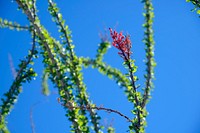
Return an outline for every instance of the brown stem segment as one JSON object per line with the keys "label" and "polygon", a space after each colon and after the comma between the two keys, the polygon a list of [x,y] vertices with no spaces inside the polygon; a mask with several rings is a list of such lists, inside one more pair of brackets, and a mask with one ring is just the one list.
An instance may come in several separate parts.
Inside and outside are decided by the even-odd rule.
{"label": "brown stem segment", "polygon": [[69,109],[78,108],[76,109],[87,110],[89,111],[93,109],[99,110],[103,110],[109,112],[107,113],[113,112],[111,113],[115,113],[125,118],[128,122],[132,122],[132,120],[127,116],[118,111],[113,109],[107,108],[100,106],[101,107],[93,106],[94,107],[87,105],[89,106],[82,106],[84,105],[80,106],[70,106],[73,104],[68,104],[71,102],[69,102],[65,105],[63,105],[69,108]]}

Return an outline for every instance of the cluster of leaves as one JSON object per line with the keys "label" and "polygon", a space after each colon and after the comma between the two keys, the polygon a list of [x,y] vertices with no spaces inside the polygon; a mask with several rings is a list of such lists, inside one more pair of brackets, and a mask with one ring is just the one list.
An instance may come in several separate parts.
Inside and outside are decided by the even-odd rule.
{"label": "cluster of leaves", "polygon": [[194,9],[192,9],[192,11],[196,11],[198,15],[199,13],[200,15],[200,0],[186,0],[186,2],[190,2],[194,5]]}
{"label": "cluster of leaves", "polygon": [[[36,74],[30,66],[33,62],[32,58],[36,58],[39,53],[43,58],[44,70],[42,80],[43,92],[46,96],[50,94],[47,82],[49,78],[58,90],[60,97],[60,102],[66,111],[66,115],[69,121],[71,121],[71,132],[82,133],[88,133],[92,130],[97,133],[100,133],[104,130],[100,124],[100,117],[95,110],[107,110],[104,108],[97,108],[95,104],[92,103],[86,91],[87,89],[83,79],[82,68],[92,66],[92,68],[96,69],[102,74],[113,80],[123,88],[129,102],[133,103],[133,119],[129,121],[131,123],[129,127],[130,132],[143,133],[145,128],[146,122],[145,118],[147,117],[146,104],[150,97],[150,91],[153,87],[152,80],[154,76],[154,68],[155,64],[154,57],[154,48],[153,31],[152,27],[154,14],[151,0],[143,0],[145,13],[144,12],[145,22],[143,26],[145,30],[144,40],[146,53],[146,65],[147,67],[145,77],[146,81],[143,93],[138,90],[138,86],[136,86],[137,77],[135,73],[137,69],[135,65],[135,61],[130,57],[131,53],[130,49],[131,45],[130,39],[128,36],[119,47],[117,44],[121,40],[115,41],[114,46],[121,50],[120,53],[124,60],[124,65],[128,70],[128,77],[119,70],[108,65],[103,60],[103,58],[111,44],[106,39],[102,39],[97,50],[96,58],[94,59],[82,57],[78,57],[75,52],[70,29],[66,24],[56,4],[52,0],[48,0],[48,10],[51,15],[53,20],[58,28],[60,35],[59,41],[52,37],[42,24],[41,24],[37,14],[36,1],[34,0],[16,0],[19,7],[27,17],[30,23],[30,26],[20,26],[19,24],[0,19],[0,28],[6,28],[22,30],[27,30],[32,34],[33,42],[32,49],[29,53],[26,59],[21,62],[16,78],[11,87],[2,100],[3,103],[0,107],[0,119],[0,131],[4,133],[9,132],[6,126],[6,117],[9,113],[20,92],[20,89],[23,83],[31,80]],[[107,127],[107,133],[114,133],[115,131],[113,127]],[[128,118],[124,115],[123,115],[117,111],[110,109],[106,109],[111,112],[120,114],[123,118]],[[38,45],[39,50],[35,50],[35,45]],[[121,32],[120,39],[123,40],[123,36]],[[88,107],[87,109],[83,109],[82,107]]]}

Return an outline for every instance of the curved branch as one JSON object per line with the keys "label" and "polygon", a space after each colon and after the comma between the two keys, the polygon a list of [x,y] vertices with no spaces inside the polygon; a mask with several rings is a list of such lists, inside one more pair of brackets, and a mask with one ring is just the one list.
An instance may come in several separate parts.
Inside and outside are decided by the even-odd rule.
{"label": "curved branch", "polygon": [[[5,120],[6,115],[8,115],[12,108],[12,107],[16,101],[21,91],[21,85],[23,82],[30,81],[32,77],[36,76],[36,75],[32,68],[27,69],[29,64],[30,64],[34,55],[36,54],[35,49],[35,43],[33,43],[32,46],[32,48],[30,52],[26,58],[27,59],[23,60],[19,66],[20,68],[15,76],[15,79],[10,88],[8,92],[4,94],[5,98],[2,98],[2,102],[3,102],[1,106],[0,107],[1,111],[0,109],[0,131],[7,129],[5,130],[7,131],[8,129],[6,127]],[[6,131],[2,131],[4,132]]]}
{"label": "curved branch", "polygon": [[80,106],[70,106],[74,104],[70,103],[70,100],[68,103],[63,106],[65,106],[71,109],[75,108],[83,110],[87,110],[90,111],[91,109],[100,110],[98,111],[102,110],[107,111],[109,113],[114,113],[119,115],[126,119],[127,121],[132,123],[132,120],[127,116],[123,114],[119,111],[113,109],[107,108],[100,106],[99,107],[95,106],[82,106],[84,105]]}
{"label": "curved branch", "polygon": [[[95,68],[98,68],[99,72],[103,74],[103,75],[107,75],[110,79],[114,79],[118,84],[118,85],[127,89],[129,85],[130,83],[130,82],[126,76],[119,70],[110,66],[105,63],[101,61],[98,61],[93,59],[81,57],[80,60],[82,61],[83,65],[83,66],[88,67],[90,65]],[[125,90],[127,91],[129,90]]]}

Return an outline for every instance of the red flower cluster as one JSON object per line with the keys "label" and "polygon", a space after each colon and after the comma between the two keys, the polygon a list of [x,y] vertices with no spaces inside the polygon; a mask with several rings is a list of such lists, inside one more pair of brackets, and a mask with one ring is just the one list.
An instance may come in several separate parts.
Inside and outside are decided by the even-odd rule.
{"label": "red flower cluster", "polygon": [[111,28],[109,28],[111,36],[113,40],[112,45],[121,51],[117,53],[125,60],[125,61],[130,59],[130,55],[132,54],[131,50],[130,50],[132,46],[131,43],[129,36],[126,36],[126,37],[121,33],[123,32],[118,33],[115,31],[113,32]]}

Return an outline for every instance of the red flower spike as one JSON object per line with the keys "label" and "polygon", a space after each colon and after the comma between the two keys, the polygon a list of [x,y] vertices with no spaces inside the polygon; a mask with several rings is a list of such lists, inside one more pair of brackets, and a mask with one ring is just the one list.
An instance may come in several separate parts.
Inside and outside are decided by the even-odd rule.
{"label": "red flower spike", "polygon": [[113,40],[112,45],[121,51],[117,53],[126,61],[130,59],[130,55],[133,53],[130,51],[132,46],[131,43],[130,38],[129,36],[125,36],[121,33],[123,32],[117,33],[116,31],[112,32],[114,31],[110,28],[109,27],[110,33],[110,34]]}

